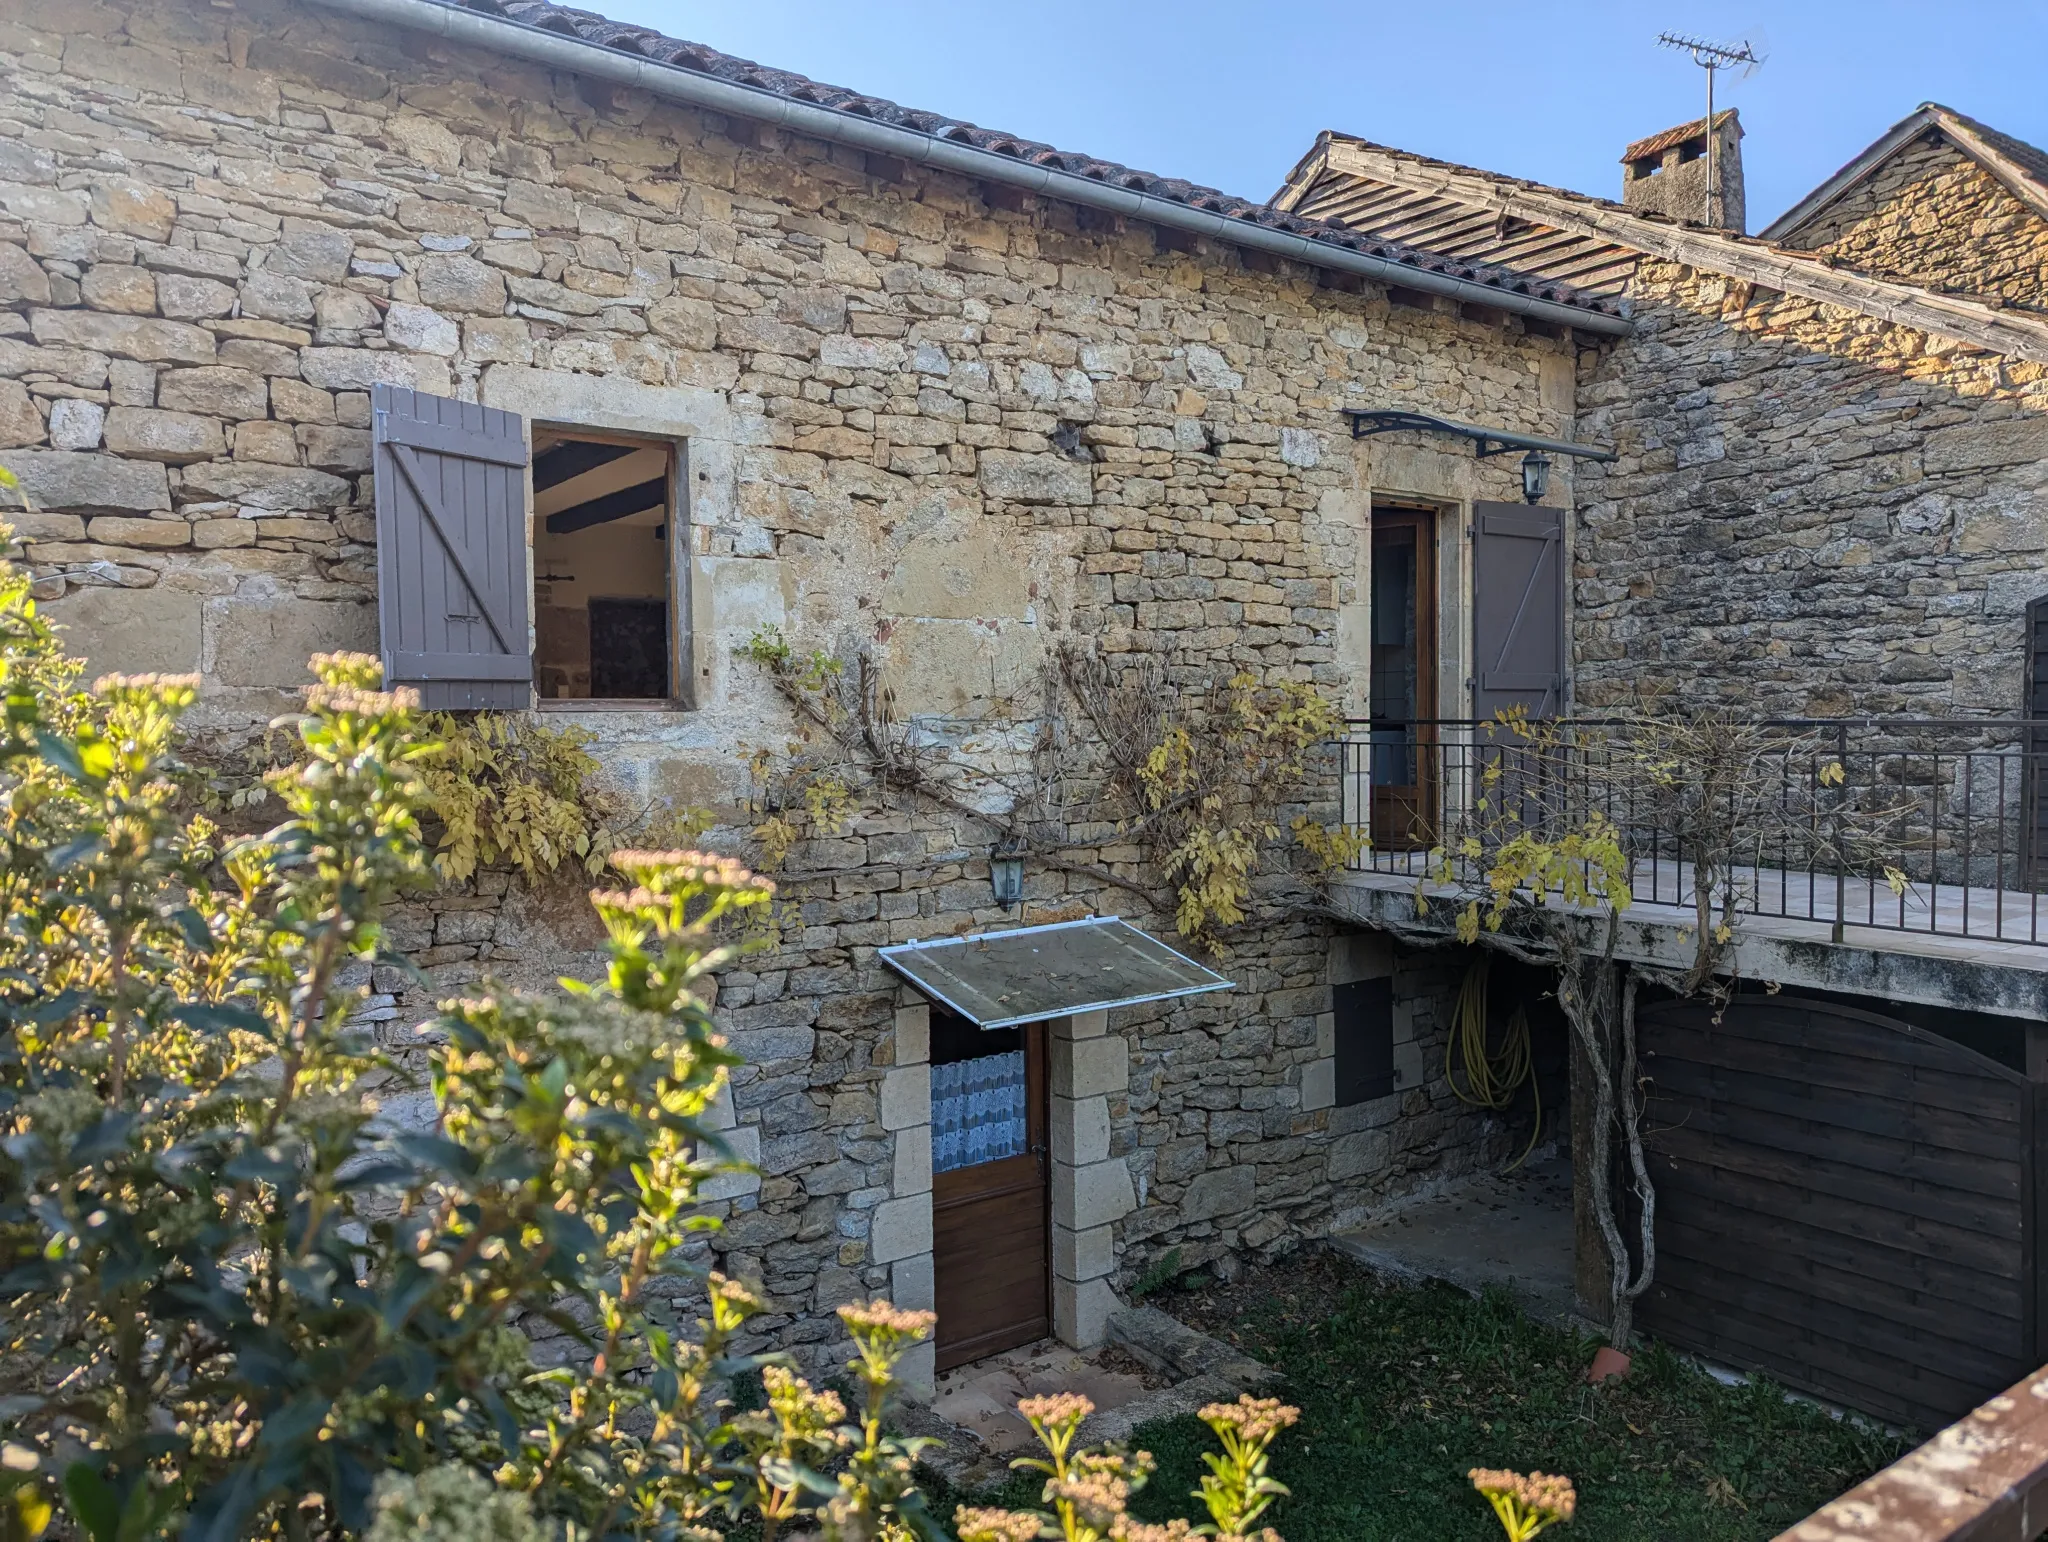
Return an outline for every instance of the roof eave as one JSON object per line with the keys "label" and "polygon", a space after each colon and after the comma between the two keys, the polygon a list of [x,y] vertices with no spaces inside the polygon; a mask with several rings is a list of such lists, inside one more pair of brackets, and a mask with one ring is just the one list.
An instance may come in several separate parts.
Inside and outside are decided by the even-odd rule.
{"label": "roof eave", "polygon": [[1981,136],[1974,124],[1945,109],[1934,107],[1935,112],[1945,132],[2020,201],[2041,217],[2048,218],[2048,188],[2011,160],[2004,152]]}
{"label": "roof eave", "polygon": [[1332,147],[1332,171],[1434,192],[1482,208],[1526,218],[1655,257],[1726,275],[2014,357],[2048,363],[2048,325],[2022,313],[1992,309],[1969,299],[1823,266],[1807,253],[1649,217],[1611,202],[1545,188],[1443,162],[1402,167],[1403,154],[1355,141]]}
{"label": "roof eave", "polygon": [[606,79],[695,107],[776,125],[797,133],[1187,232],[1292,260],[1606,336],[1627,335],[1633,324],[1615,311],[1527,293],[1356,249],[1351,234],[1330,226],[1327,239],[1198,208],[1152,193],[999,153],[960,140],[819,105],[544,28],[434,0],[316,0],[317,4],[382,25],[403,27],[590,77]]}
{"label": "roof eave", "polygon": [[1269,207],[1292,214],[1316,178],[1327,165],[1328,151],[1334,131],[1326,129],[1319,133],[1312,147],[1287,174],[1282,184],[1269,201]]}

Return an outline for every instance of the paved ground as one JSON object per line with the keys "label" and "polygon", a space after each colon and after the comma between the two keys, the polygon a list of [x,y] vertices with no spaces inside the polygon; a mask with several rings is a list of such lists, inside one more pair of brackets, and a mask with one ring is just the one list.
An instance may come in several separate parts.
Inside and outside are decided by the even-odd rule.
{"label": "paved ground", "polygon": [[1559,1324],[1573,1317],[1573,1231],[1571,1169],[1567,1158],[1552,1156],[1505,1177],[1488,1175],[1471,1180],[1450,1193],[1413,1202],[1364,1229],[1334,1237],[1331,1245],[1380,1273],[1410,1280],[1440,1279],[1474,1293],[1496,1283],[1514,1290],[1532,1316]]}
{"label": "paved ground", "polygon": [[1085,1394],[1096,1406],[1079,1433],[1084,1446],[1126,1440],[1140,1424],[1190,1413],[1211,1402],[1226,1401],[1270,1383],[1275,1373],[1233,1346],[1213,1338],[1150,1306],[1138,1305],[1111,1314],[1106,1344],[1082,1353],[1047,1339],[940,1375],[932,1404],[901,1409],[909,1433],[933,1436],[941,1443],[923,1458],[963,1491],[975,1492],[1002,1482],[1011,1455],[1037,1450],[1037,1441],[1015,1407],[1022,1397],[1065,1390]]}
{"label": "paved ground", "polygon": [[991,1454],[1007,1456],[1037,1449],[1037,1440],[1015,1409],[1020,1398],[1061,1391],[1079,1392],[1093,1400],[1099,1414],[1119,1409],[1146,1396],[1163,1379],[1149,1375],[1114,1351],[1081,1352],[1049,1339],[940,1374],[931,1411],[950,1424],[974,1435]]}

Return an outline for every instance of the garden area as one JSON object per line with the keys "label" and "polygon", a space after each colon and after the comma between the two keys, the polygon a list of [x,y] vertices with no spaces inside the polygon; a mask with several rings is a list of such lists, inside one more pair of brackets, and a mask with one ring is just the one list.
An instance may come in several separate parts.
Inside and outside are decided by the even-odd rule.
{"label": "garden area", "polygon": [[[1595,1389],[1584,1380],[1593,1342],[1532,1321],[1503,1293],[1475,1299],[1453,1289],[1388,1285],[1338,1255],[1317,1251],[1249,1272],[1235,1284],[1210,1283],[1153,1299],[1171,1314],[1289,1374],[1281,1393],[1302,1416],[1273,1443],[1271,1474],[1292,1491],[1262,1518],[1290,1542],[1487,1542],[1502,1530],[1467,1475],[1474,1468],[1562,1474],[1576,1486],[1576,1514],[1553,1534],[1582,1542],[1764,1542],[1904,1453],[1914,1443],[1785,1395],[1765,1381],[1730,1387],[1659,1346],[1641,1348],[1627,1379]],[[1156,1521],[1184,1513],[1214,1441],[1191,1416],[1140,1427],[1135,1442],[1156,1456],[1158,1471],[1131,1504],[1133,1515]],[[1012,1502],[1036,1497],[1029,1481],[1011,1484]]]}
{"label": "garden area", "polygon": [[[933,1320],[874,1300],[839,1309],[854,1352],[843,1386],[809,1386],[783,1360],[735,1348],[761,1300],[698,1263],[698,1185],[730,1168],[706,1115],[732,1061],[697,993],[774,891],[734,862],[693,852],[609,851],[614,883],[591,894],[611,955],[604,980],[542,995],[487,989],[444,1003],[413,1049],[395,1056],[358,1017],[372,966],[405,967],[381,931],[390,902],[432,880],[427,777],[450,752],[409,693],[384,691],[376,659],[322,655],[302,710],[281,724],[295,752],[265,777],[281,822],[238,837],[192,806],[203,779],[181,725],[198,691],[187,677],[108,677],[85,688],[15,568],[0,561],[0,871],[9,922],[0,932],[0,1213],[10,1389],[0,1406],[0,1539],[439,1542],[816,1537],[826,1542],[1174,1542],[1198,1534],[1310,1542],[1518,1538],[1567,1519],[1573,1538],[1732,1542],[1766,1538],[1899,1455],[1907,1444],[1756,1384],[1733,1388],[1652,1347],[1623,1384],[1588,1387],[1589,1341],[1532,1323],[1507,1299],[1391,1287],[1314,1250],[1231,1282],[1167,1288],[1158,1305],[1292,1376],[1281,1400],[1247,1398],[1141,1428],[1130,1453],[1079,1448],[1085,1399],[1053,1393],[1024,1408],[1049,1450],[995,1495],[960,1495],[924,1481],[919,1441],[895,1434],[896,1365]],[[535,1327],[566,1335],[582,1352],[542,1367],[530,1349]]]}

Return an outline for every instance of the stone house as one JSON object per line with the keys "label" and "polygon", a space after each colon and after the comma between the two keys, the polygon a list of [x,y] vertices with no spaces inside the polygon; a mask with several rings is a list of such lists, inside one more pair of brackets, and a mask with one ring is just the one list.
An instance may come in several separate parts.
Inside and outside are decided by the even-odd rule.
{"label": "stone house", "polygon": [[[582,731],[631,799],[711,808],[744,839],[752,754],[793,734],[792,712],[741,648],[766,630],[874,668],[903,719],[958,737],[1038,681],[1062,640],[1184,692],[1233,673],[1314,685],[1362,711],[1373,644],[1365,589],[1375,508],[1416,521],[1520,493],[1513,465],[1434,448],[1354,449],[1340,409],[1389,401],[1538,438],[1569,429],[1581,348],[1628,330],[1618,302],[912,111],[554,6],[150,1],[59,7],[0,2],[0,449],[35,503],[16,523],[48,609],[94,668],[200,671],[207,732],[233,745],[288,705],[314,649],[376,648],[436,706],[527,708]],[[1299,914],[1234,940],[1217,963],[1232,991],[1056,1019],[1030,1039],[1039,1271],[1008,1334],[1093,1342],[1124,1281],[1164,1254],[1220,1265],[1352,1224],[1387,1197],[1494,1161],[1515,1139],[1499,1116],[1463,1107],[1425,1069],[1441,1056],[1452,968]],[[989,827],[958,811],[898,800],[790,853],[779,938],[721,978],[719,1011],[738,1052],[728,1140],[759,1172],[717,1182],[716,1263],[766,1288],[768,1338],[822,1355],[838,1302],[881,1291],[956,1322],[974,1247],[935,1225],[934,1070],[994,1057],[881,961],[880,947],[1015,923],[991,894]],[[592,966],[598,939],[578,897],[486,874],[407,909],[393,930],[432,988],[379,973],[369,1011],[403,1048],[433,995],[487,973],[536,985]],[[1024,903],[1035,916],[1118,912],[1165,936],[1133,844],[1099,823],[1025,866]],[[1455,638],[1484,553],[1458,540],[1441,546],[1428,599]],[[1464,655],[1448,646],[1428,684],[1462,711]]]}
{"label": "stone house", "polygon": [[[870,670],[936,748],[966,762],[1068,645],[1190,697],[1231,673],[1318,686],[1356,716],[1465,718],[1507,696],[1601,711],[1654,689],[1809,713],[2014,705],[2043,528],[2040,365],[2038,165],[2012,143],[1937,108],[1768,241],[1325,134],[1272,203],[1259,204],[869,98],[537,0],[98,1],[64,8],[0,1],[0,452],[36,502],[17,526],[49,610],[96,669],[199,670],[209,732],[233,744],[288,704],[316,648],[377,648],[436,705],[524,710],[588,733],[612,780],[639,804],[705,807],[744,840],[758,752],[777,753],[797,723],[746,645],[769,632]],[[1092,1343],[1124,1286],[1162,1257],[1219,1267],[1355,1225],[1399,1197],[1500,1161],[1528,1132],[1454,1097],[1440,1073],[1464,956],[1396,946],[1379,928],[1391,891],[1360,882],[1324,912],[1276,915],[1210,959],[1233,990],[1053,1017],[998,1043],[904,981],[880,950],[1019,922],[992,892],[993,823],[956,807],[899,797],[790,852],[779,936],[721,977],[718,1010],[737,1051],[727,1136],[759,1172],[717,1180],[715,1263],[764,1286],[770,1339],[824,1358],[836,1303],[871,1292],[939,1308],[948,1358],[1039,1332]],[[433,994],[488,974],[532,985],[592,967],[597,940],[577,896],[487,873],[408,908],[394,930],[433,988],[379,975],[371,1010],[402,1048]],[[933,1144],[966,1065],[1014,1055],[1040,1228],[1015,1320],[947,1337],[985,1292],[944,1213],[959,1172]],[[1110,822],[1079,823],[1024,861],[1022,920],[1119,911],[1156,938],[1173,935],[1136,847]],[[1875,954],[1846,948],[1822,968],[1775,953],[1751,974],[1869,992]],[[2010,968],[1970,996],[1996,1016],[2044,1015],[2039,979]],[[1544,501],[1479,445],[1564,448]],[[1349,414],[1393,409],[1463,428],[1354,437]],[[1555,606],[1501,632],[1493,596],[1543,591]],[[1906,994],[1954,1006],[1956,977],[1923,968]],[[1990,239],[1943,254],[1962,200]],[[1723,195],[1740,189],[1739,125],[1723,123]],[[1659,149],[1684,174],[1695,128]]]}

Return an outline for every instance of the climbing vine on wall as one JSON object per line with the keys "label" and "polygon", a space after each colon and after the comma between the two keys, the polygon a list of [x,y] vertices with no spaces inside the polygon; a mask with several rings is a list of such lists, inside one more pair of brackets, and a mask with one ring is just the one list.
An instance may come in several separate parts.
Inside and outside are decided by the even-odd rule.
{"label": "climbing vine on wall", "polygon": [[[797,738],[752,755],[757,823],[752,832],[758,865],[781,870],[802,842],[843,834],[864,808],[897,796],[947,810],[990,828],[994,838],[1034,862],[1131,891],[1174,915],[1181,936],[1215,947],[1229,929],[1254,921],[1261,884],[1273,890],[1273,911],[1311,900],[1328,874],[1356,856],[1363,843],[1354,832],[1314,817],[1331,793],[1321,751],[1343,728],[1341,711],[1311,683],[1267,683],[1244,671],[1197,690],[1168,688],[1154,659],[1107,660],[1077,644],[1057,649],[1028,700],[990,698],[972,720],[931,724],[903,718],[870,649],[854,648],[848,657],[795,647],[777,628],[763,628],[737,651],[764,671],[798,718]],[[1146,856],[1139,876],[1085,860],[1095,846],[1136,843]],[[1075,828],[1108,824],[1118,833],[1115,841],[1074,839]]]}
{"label": "climbing vine on wall", "polygon": [[[612,850],[648,834],[655,821],[634,812],[604,783],[598,761],[587,751],[592,737],[578,728],[558,728],[517,713],[421,713],[421,728],[438,747],[415,766],[427,794],[421,814],[434,849],[435,876],[446,884],[465,884],[481,867],[510,865],[530,883],[579,867],[591,874],[601,872]],[[238,753],[199,749],[193,756],[203,775],[198,800],[209,812],[231,819],[240,812],[267,820],[273,796],[266,778],[290,754],[291,745],[273,729]],[[687,840],[702,832],[709,821],[687,813],[674,815],[658,833]]]}
{"label": "climbing vine on wall", "polygon": [[[1239,672],[1177,716],[1169,708],[1158,713],[1157,739],[1131,775],[1142,818],[1156,821],[1153,836],[1165,874],[1177,884],[1176,921],[1182,936],[1201,937],[1245,921],[1255,878],[1268,850],[1282,838],[1279,809],[1314,798],[1314,753],[1343,731],[1340,710],[1312,685],[1293,681],[1265,687],[1249,672]],[[1347,827],[1321,825],[1306,813],[1295,813],[1286,833],[1316,868],[1327,871],[1355,857],[1362,843]]]}
{"label": "climbing vine on wall", "polygon": [[423,726],[441,748],[420,766],[432,824],[438,826],[434,861],[438,872],[447,882],[465,882],[480,866],[506,864],[517,868],[530,883],[575,863],[596,875],[623,840],[624,806],[601,784],[599,763],[586,750],[592,737],[578,728],[557,728],[516,715],[431,713]]}
{"label": "climbing vine on wall", "polygon": [[751,831],[758,861],[765,870],[781,871],[801,840],[841,835],[858,810],[858,800],[839,751],[852,720],[839,688],[845,666],[820,650],[799,655],[777,627],[759,629],[739,650],[741,657],[766,671],[782,695],[800,710],[800,737],[778,749],[755,746],[747,759],[753,789],[749,804],[758,822]]}

